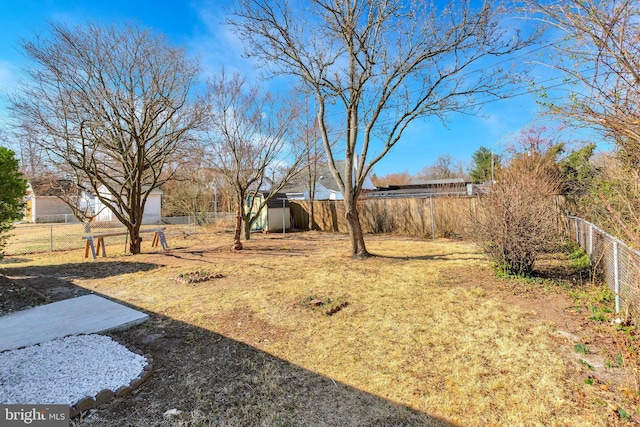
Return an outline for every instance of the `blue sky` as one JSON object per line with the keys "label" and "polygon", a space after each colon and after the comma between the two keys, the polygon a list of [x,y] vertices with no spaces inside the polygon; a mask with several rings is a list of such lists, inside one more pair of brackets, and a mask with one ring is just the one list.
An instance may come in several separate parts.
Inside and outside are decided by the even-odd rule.
{"label": "blue sky", "polygon": [[[21,38],[31,38],[45,30],[49,21],[60,21],[70,24],[80,24],[90,21],[116,22],[124,19],[137,21],[164,33],[175,43],[184,45],[191,54],[199,56],[205,75],[217,72],[224,66],[227,71],[238,71],[253,79],[258,79],[258,73],[250,59],[242,58],[243,44],[224,24],[226,1],[212,0],[176,0],[163,2],[144,0],[79,1],[65,0],[22,0],[0,2],[0,94],[11,93],[20,77],[24,59],[19,51],[18,43]],[[383,160],[373,168],[378,175],[406,171],[414,174],[424,167],[433,164],[438,156],[449,154],[455,160],[469,162],[474,151],[482,145],[500,153],[509,141],[523,129],[544,121],[538,118],[539,108],[533,95],[522,95],[511,99],[492,102],[484,106],[480,116],[450,115],[446,127],[437,119],[416,121],[405,133],[402,139]],[[0,126],[8,115],[5,101],[0,101]],[[543,69],[539,78],[545,79],[547,75]],[[277,83],[269,82],[262,84],[273,85]]]}

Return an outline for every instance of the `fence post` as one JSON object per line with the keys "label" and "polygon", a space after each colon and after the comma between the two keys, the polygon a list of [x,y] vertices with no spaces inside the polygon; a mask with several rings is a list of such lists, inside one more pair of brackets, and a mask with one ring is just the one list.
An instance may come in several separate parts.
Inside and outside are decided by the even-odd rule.
{"label": "fence post", "polygon": [[54,226],[50,225],[50,251],[53,252],[53,227]]}
{"label": "fence post", "polygon": [[591,222],[589,225],[589,244],[588,255],[590,259],[592,258],[593,248],[593,225]]}
{"label": "fence post", "polygon": [[582,246],[579,232],[579,222],[577,218],[575,220],[576,239],[577,244],[581,246]]}
{"label": "fence post", "polygon": [[614,268],[614,281],[615,303],[615,309],[616,313],[620,313],[619,286],[619,263],[618,242],[614,239],[613,246]]}

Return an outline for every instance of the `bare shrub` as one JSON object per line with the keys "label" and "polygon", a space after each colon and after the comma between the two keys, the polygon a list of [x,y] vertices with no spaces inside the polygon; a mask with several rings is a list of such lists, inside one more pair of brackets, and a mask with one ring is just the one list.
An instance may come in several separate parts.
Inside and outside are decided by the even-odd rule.
{"label": "bare shrub", "polygon": [[552,248],[556,243],[560,234],[557,219],[558,214],[554,198],[560,187],[560,180],[545,157],[538,154],[527,153],[516,157],[507,168],[502,171],[496,182],[491,185],[487,194],[481,198],[471,219],[472,225],[469,229],[471,236],[497,264],[507,272],[522,275],[530,274],[539,255]]}

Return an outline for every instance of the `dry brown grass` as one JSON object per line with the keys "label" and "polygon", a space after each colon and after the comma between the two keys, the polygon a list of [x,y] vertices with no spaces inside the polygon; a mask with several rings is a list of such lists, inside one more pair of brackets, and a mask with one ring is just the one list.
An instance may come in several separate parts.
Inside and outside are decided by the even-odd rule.
{"label": "dry brown grass", "polygon": [[[166,255],[159,252],[132,257],[113,257],[81,265],[86,271],[114,268],[135,261],[155,264],[158,268],[143,272],[115,273],[108,277],[74,279],[75,284],[152,312],[248,345],[293,365],[393,403],[461,425],[603,425],[611,422],[610,413],[602,409],[583,382],[582,368],[577,362],[566,358],[561,348],[573,345],[557,337],[554,324],[539,320],[534,313],[496,298],[489,264],[471,245],[457,241],[429,241],[397,237],[369,237],[369,250],[380,256],[365,260],[349,259],[347,236],[313,233],[259,236],[247,243],[247,251],[228,253],[229,235],[201,235],[168,242],[175,249]],[[207,396],[186,416],[174,422],[189,425],[212,419],[220,407]],[[301,303],[309,297],[345,298],[350,304],[330,317]],[[82,262],[81,250],[59,255],[45,255],[18,263],[23,270],[33,266]],[[196,284],[179,283],[172,278],[195,271],[221,273],[224,277]],[[262,412],[259,417],[261,425],[275,425],[282,415]],[[311,422],[313,414],[295,414],[293,426]],[[344,420],[344,425],[366,425],[366,421]],[[263,386],[268,383],[269,372],[261,372],[267,379],[255,379]],[[246,417],[237,422],[252,424],[257,418]],[[5,274],[10,275],[13,264],[6,264]],[[198,371],[193,376],[205,376],[214,374]],[[256,411],[254,403],[244,411]]]}

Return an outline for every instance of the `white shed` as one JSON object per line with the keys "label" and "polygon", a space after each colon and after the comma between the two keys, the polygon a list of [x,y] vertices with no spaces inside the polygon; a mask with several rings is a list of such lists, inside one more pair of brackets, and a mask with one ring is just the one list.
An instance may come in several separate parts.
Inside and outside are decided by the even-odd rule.
{"label": "white shed", "polygon": [[25,221],[36,223],[59,222],[76,222],[72,209],[60,198],[66,193],[73,184],[70,180],[56,179],[43,179],[41,180],[32,180],[27,184],[26,197]]}
{"label": "white shed", "polygon": [[[292,227],[289,201],[284,193],[278,193],[271,199],[270,199],[260,212],[256,220],[250,229],[254,231],[273,232],[283,231]],[[256,215],[258,206],[264,199],[264,193],[258,192],[248,197],[247,204],[250,207],[252,216]]]}
{"label": "white shed", "polygon": [[[155,189],[150,192],[145,205],[142,221],[143,224],[151,224],[159,222],[161,218],[161,205],[163,192],[159,189]],[[94,221],[105,222],[116,222],[118,220],[115,214],[101,202],[99,198],[96,198],[95,203],[95,209],[98,213]],[[112,195],[105,188],[101,186],[99,190],[100,195],[108,199],[112,199]]]}

